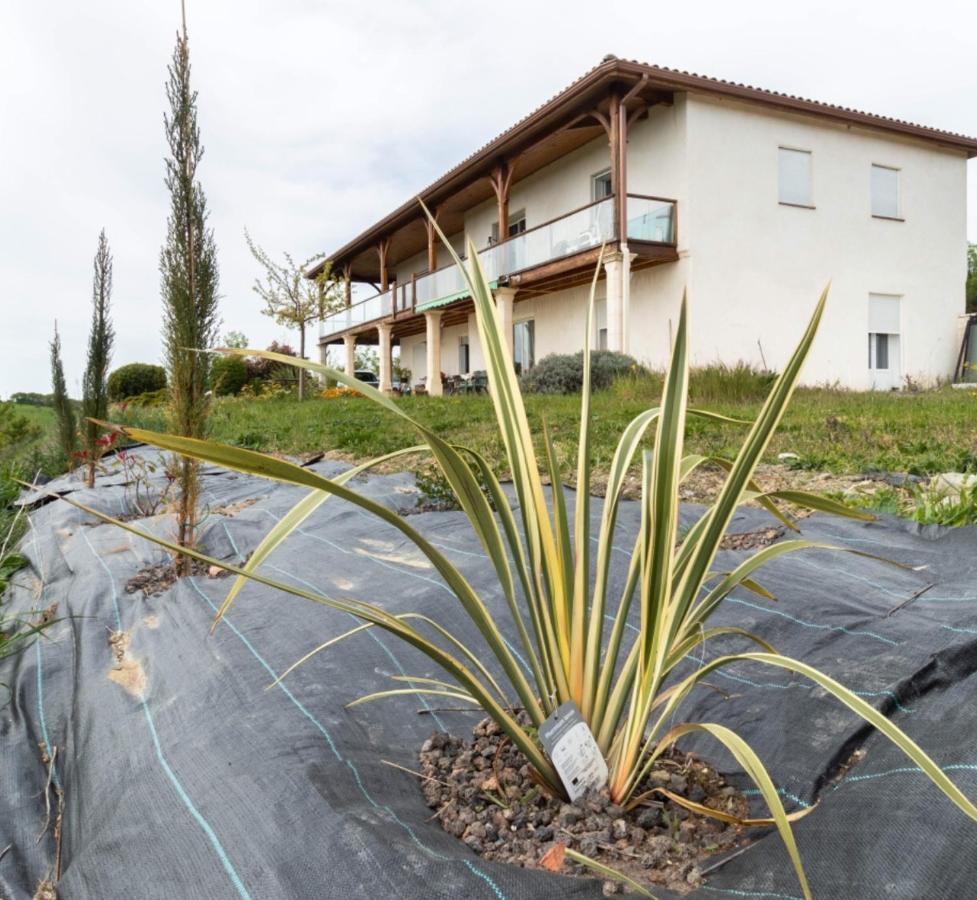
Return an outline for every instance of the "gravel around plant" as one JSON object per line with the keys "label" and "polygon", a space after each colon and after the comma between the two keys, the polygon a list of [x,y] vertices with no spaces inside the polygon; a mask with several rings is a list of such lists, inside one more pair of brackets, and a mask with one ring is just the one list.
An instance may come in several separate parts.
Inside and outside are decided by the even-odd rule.
{"label": "gravel around plant", "polygon": [[[473,740],[468,742],[439,731],[424,743],[420,755],[423,796],[444,828],[483,858],[529,868],[552,868],[553,849],[561,844],[617,870],[637,882],[686,892],[703,883],[702,866],[709,857],[746,843],[745,828],[691,813],[661,792],[667,791],[740,818],[748,814],[748,802],[723,776],[696,757],[677,751],[664,755],[636,796],[654,790],[654,794],[630,811],[612,803],[606,790],[591,793],[572,804],[547,796],[534,780],[525,758],[491,719],[485,719],[473,729]],[[603,878],[605,894],[624,892],[624,884],[606,879],[567,859],[559,870],[564,874]]]}

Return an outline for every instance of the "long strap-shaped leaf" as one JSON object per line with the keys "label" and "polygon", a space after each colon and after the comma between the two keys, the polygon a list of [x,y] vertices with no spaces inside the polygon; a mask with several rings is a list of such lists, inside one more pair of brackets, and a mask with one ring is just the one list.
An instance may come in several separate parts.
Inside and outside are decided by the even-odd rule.
{"label": "long strap-shaped leaf", "polygon": [[51,497],[67,503],[107,523],[114,525],[150,542],[166,548],[176,555],[181,554],[239,575],[243,575],[256,582],[284,592],[346,613],[383,628],[417,649],[454,677],[511,739],[524,754],[550,788],[558,795],[563,795],[562,782],[533,739],[494,697],[489,689],[459,660],[395,616],[373,604],[358,600],[333,598],[266,577],[257,572],[246,573],[243,569],[228,562],[211,557],[192,547],[185,547],[107,515],[68,496],[61,496],[51,493]]}
{"label": "long strap-shaped leaf", "polygon": [[785,411],[818,328],[827,298],[827,288],[825,288],[801,340],[767,398],[730,472],[718,499],[707,514],[707,521],[677,591],[677,609],[672,625],[676,630],[693,601],[706,574],[710,569],[728,525],[757,465]]}
{"label": "long strap-shaped leaf", "polygon": [[[312,491],[283,516],[256,547],[244,566],[246,572],[254,571],[291,534],[297,529],[332,495],[321,491]],[[426,446],[415,446],[387,454],[350,469],[337,476],[334,480],[337,484],[345,484],[353,478],[383,463],[402,456],[425,451]],[[219,621],[230,607],[241,590],[247,582],[246,576],[238,576],[217,612],[211,631],[215,629]]]}
{"label": "long strap-shaped leaf", "polygon": [[506,550],[496,520],[476,478],[458,450],[440,437],[436,432],[414,419],[382,392],[346,373],[308,360],[263,350],[244,348],[220,348],[218,352],[242,356],[255,356],[317,373],[354,389],[368,399],[404,420],[420,433],[427,443],[493,565],[503,590],[509,598],[514,596],[514,587]]}
{"label": "long strap-shaped leaf", "polygon": [[755,783],[767,805],[792,862],[806,900],[812,897],[788,816],[773,781],[757,755],[741,737],[725,726],[711,723],[687,723],[675,727],[664,736],[656,752],[656,756],[685,734],[696,732],[703,732],[717,739],[729,750],[751,780]]}
{"label": "long strap-shaped leaf", "polygon": [[162,434],[141,429],[127,428],[120,430],[132,439],[231,469],[281,482],[303,486],[333,494],[367,511],[391,525],[411,541],[429,560],[448,585],[483,636],[498,660],[534,723],[538,725],[544,718],[541,708],[520,667],[484,603],[461,573],[443,554],[393,510],[306,468],[257,452],[205,440]]}
{"label": "long strap-shaped leaf", "polygon": [[571,686],[574,699],[580,709],[590,705],[585,663],[589,636],[585,630],[590,578],[590,482],[591,472],[590,447],[592,374],[591,369],[591,341],[594,328],[597,280],[602,269],[604,250],[602,245],[594,271],[587,303],[582,363],[583,367],[578,445],[577,480],[574,529],[575,553],[572,590],[571,631]]}
{"label": "long strap-shaped leaf", "polygon": [[888,738],[959,808],[970,818],[977,821],[977,806],[964,794],[927,753],[887,717],[840,683],[809,665],[798,660],[778,654],[753,652],[726,655],[707,662],[679,684],[650,733],[652,737],[675,711],[695,685],[700,682],[713,671],[740,661],[760,663],[793,672],[809,679],[829,693]]}
{"label": "long strap-shaped leaf", "polygon": [[496,416],[505,447],[516,490],[534,576],[538,580],[541,594],[548,592],[556,624],[562,665],[566,668],[569,663],[569,624],[564,601],[569,587],[564,581],[556,540],[549,516],[528,422],[507,339],[501,333],[495,305],[476,249],[472,241],[468,242],[468,266],[464,264],[431,215],[424,207],[434,228],[467,282],[476,311],[476,320]]}

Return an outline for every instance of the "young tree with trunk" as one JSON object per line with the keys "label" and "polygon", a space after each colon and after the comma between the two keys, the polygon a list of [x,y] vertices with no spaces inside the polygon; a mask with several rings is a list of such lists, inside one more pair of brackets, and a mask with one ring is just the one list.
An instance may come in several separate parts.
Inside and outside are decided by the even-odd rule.
{"label": "young tree with trunk", "polygon": [[76,419],[67,392],[61,356],[61,343],[56,321],[55,323],[54,336],[50,344],[50,354],[52,377],[52,403],[57,421],[59,446],[69,466],[77,445]]}
{"label": "young tree with trunk", "polygon": [[107,378],[114,338],[114,331],[109,317],[112,285],[112,258],[104,229],[100,234],[94,262],[94,272],[91,328],[89,338],[87,362],[82,385],[83,442],[87,453],[87,482],[89,487],[94,486],[96,465],[101,447],[98,442],[99,428],[92,420],[104,420],[107,414],[108,402]]}
{"label": "young tree with trunk", "polygon": [[[297,329],[299,333],[299,356],[305,359],[306,333],[307,327],[341,305],[343,301],[336,280],[332,277],[330,264],[326,263],[316,278],[308,278],[308,272],[325,258],[323,254],[314,255],[298,266],[290,254],[284,253],[284,263],[275,262],[253,239],[245,229],[245,237],[251,253],[264,270],[264,281],[256,277],[253,289],[266,304],[262,312],[283,327]],[[299,400],[304,399],[305,370],[300,368],[298,384]]]}
{"label": "young tree with trunk", "polygon": [[[163,117],[170,156],[166,161],[165,182],[171,196],[166,238],[160,257],[161,285],[164,310],[163,340],[171,397],[171,428],[179,436],[201,438],[205,433],[210,404],[208,395],[209,355],[198,351],[212,347],[218,336],[218,271],[213,233],[209,226],[206,199],[196,173],[203,154],[197,121],[197,95],[190,85],[191,68],[185,19],[182,31],[178,33],[166,89],[170,112]],[[198,462],[183,457],[177,464],[177,543],[184,547],[193,546],[198,519]],[[190,558],[183,556],[176,561],[179,574],[189,574]]]}

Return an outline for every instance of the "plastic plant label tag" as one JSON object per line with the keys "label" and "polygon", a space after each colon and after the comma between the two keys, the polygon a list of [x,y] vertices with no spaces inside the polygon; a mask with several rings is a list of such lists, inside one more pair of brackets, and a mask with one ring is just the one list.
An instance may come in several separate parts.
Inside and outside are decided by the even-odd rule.
{"label": "plastic plant label tag", "polygon": [[590,790],[602,788],[607,783],[608,771],[606,763],[589,727],[583,719],[573,701],[568,701],[559,707],[540,725],[539,734],[541,742],[563,783],[571,802],[576,800]]}

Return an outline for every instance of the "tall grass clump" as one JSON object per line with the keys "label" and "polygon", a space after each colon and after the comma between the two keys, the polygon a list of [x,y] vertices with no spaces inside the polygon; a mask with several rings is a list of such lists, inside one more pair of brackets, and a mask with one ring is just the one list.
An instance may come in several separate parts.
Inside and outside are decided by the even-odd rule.
{"label": "tall grass clump", "polygon": [[[370,627],[380,628],[420,650],[446,673],[442,679],[420,678],[362,697],[360,701],[420,692],[469,702],[492,718],[523,754],[547,791],[566,796],[564,786],[538,740],[538,728],[561,704],[572,700],[587,723],[607,763],[609,792],[615,802],[629,807],[645,801],[647,777],[664,752],[685,735],[699,732],[726,747],[757,787],[771,814],[761,821],[779,829],[806,898],[811,896],[788,814],[764,765],[745,740],[723,724],[682,718],[685,700],[717,670],[745,660],[808,679],[885,735],[966,814],[977,821],[977,808],[918,745],[873,707],[833,679],[801,661],[780,654],[760,638],[740,628],[709,626],[710,615],[737,586],[772,599],[754,577],[764,564],[794,552],[825,545],[797,537],[758,550],[729,573],[716,570],[716,556],[738,504],[754,499],[792,528],[795,524],[778,510],[777,501],[868,519],[834,501],[794,491],[762,492],[751,476],[785,411],[821,320],[826,296],[821,297],[793,355],[776,378],[734,461],[722,463],[728,475],[718,497],[690,529],[679,531],[679,486],[707,457],[684,452],[686,417],[723,418],[688,406],[690,380],[686,306],[683,302],[660,403],[638,413],[622,432],[612,461],[600,523],[592,535],[590,496],[590,350],[585,340],[593,329],[594,304],[592,288],[585,339],[575,498],[571,508],[560,488],[564,477],[549,431],[544,425],[542,460],[537,458],[510,351],[495,316],[492,293],[472,246],[465,271],[486,361],[495,416],[517,500],[513,508],[492,467],[476,451],[449,443],[386,396],[341,371],[256,350],[226,351],[299,365],[354,388],[390,414],[408,422],[450,486],[495,572],[503,609],[497,612],[443,553],[397,513],[350,488],[350,479],[371,463],[333,479],[262,453],[196,439],[125,428],[130,437],[201,460],[307,489],[306,495],[266,536],[243,568],[215,561],[194,549],[187,553],[238,574],[217,616],[223,616],[248,579],[354,615],[365,624],[320,646],[321,650]],[[330,597],[272,579],[259,571],[263,560],[329,497],[338,497],[375,516],[410,540],[435,568],[471,622],[471,638],[451,631],[441,620],[415,613],[393,614],[374,601]],[[654,431],[654,452],[642,451],[641,519],[622,590],[612,591],[611,560],[624,479],[647,431]],[[723,634],[743,641],[747,649],[720,655],[683,677],[675,669],[687,656]],[[123,527],[173,549],[173,544],[120,522]],[[514,647],[503,636],[503,618],[516,636]],[[502,675],[497,678],[486,664],[487,653]],[[522,725],[515,710],[524,710],[531,724]]]}
{"label": "tall grass clump", "polygon": [[759,369],[741,360],[732,365],[721,362],[693,368],[690,373],[689,386],[690,397],[697,402],[704,402],[728,404],[763,400],[769,393],[777,378],[777,373],[764,369]]}

